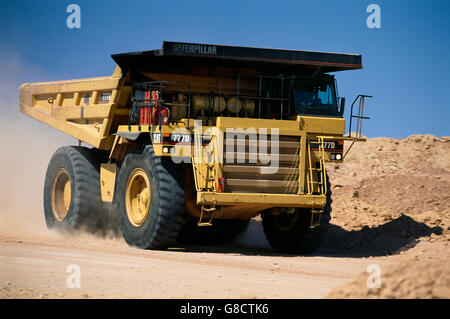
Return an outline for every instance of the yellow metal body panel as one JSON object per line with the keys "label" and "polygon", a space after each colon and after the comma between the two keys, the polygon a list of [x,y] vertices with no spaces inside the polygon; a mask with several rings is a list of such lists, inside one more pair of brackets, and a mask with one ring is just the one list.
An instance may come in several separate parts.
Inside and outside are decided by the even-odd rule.
{"label": "yellow metal body panel", "polygon": [[109,133],[114,116],[128,116],[129,109],[118,109],[118,103],[125,98],[120,96],[122,91],[123,79],[120,72],[116,70],[113,76],[92,78],[76,80],[30,83],[21,85],[19,91],[19,111],[81,141],[100,149],[110,149],[115,138]]}
{"label": "yellow metal body panel", "polygon": [[230,205],[253,204],[263,204],[269,207],[322,207],[325,203],[326,200],[324,196],[314,195],[299,195],[275,194],[253,193],[228,193],[206,192],[197,192],[197,202],[198,204],[202,203],[203,199],[208,203],[216,202],[217,205]]}
{"label": "yellow metal body panel", "polygon": [[107,202],[112,202],[113,200],[114,191],[116,176],[116,164],[114,163],[103,163],[100,167],[100,181],[101,193],[102,201]]}
{"label": "yellow metal body panel", "polygon": [[[155,125],[151,127],[147,125],[140,125],[142,126],[134,125],[129,126],[127,125],[122,125],[118,126],[117,133],[133,133],[156,134],[161,134],[162,137],[165,134],[169,134],[173,132],[185,133],[189,133],[187,126],[188,120],[184,119],[177,122],[170,123],[166,125]],[[183,145],[179,144],[174,146],[174,153],[163,153],[164,144],[153,143],[154,152],[156,156],[160,156],[189,157],[191,156],[192,147],[189,145]],[[190,121],[191,126],[193,126],[194,120]],[[114,152],[114,149],[111,151]]]}
{"label": "yellow metal body panel", "polygon": [[296,120],[278,120],[264,119],[244,118],[222,117],[218,117],[216,126],[223,129],[230,128],[235,128],[239,127],[244,128],[253,128],[257,129],[264,128],[279,128],[279,135],[301,136],[302,132],[300,131],[305,131],[309,134],[316,134],[335,135],[342,136],[345,131],[345,120],[342,118],[318,117],[306,116],[298,116]]}

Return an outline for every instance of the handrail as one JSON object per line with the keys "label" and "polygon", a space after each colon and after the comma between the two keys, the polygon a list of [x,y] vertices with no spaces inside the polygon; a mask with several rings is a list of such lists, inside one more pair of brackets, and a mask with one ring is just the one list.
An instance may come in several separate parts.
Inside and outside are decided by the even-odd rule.
{"label": "handrail", "polygon": [[[217,191],[219,169],[218,165],[221,160],[218,151],[218,136],[212,132],[210,134],[211,138],[210,142],[207,146],[203,147],[202,140],[202,133],[198,129],[194,129],[194,151],[192,155],[192,159],[194,178],[197,191]],[[208,158],[203,157],[205,149],[209,153]]]}
{"label": "handrail", "polygon": [[[318,185],[317,190],[320,195],[326,195],[327,191],[326,178],[325,157],[324,139],[330,138],[323,136],[317,136],[317,143],[319,148],[318,153],[319,167],[313,167],[313,164],[311,154],[311,141],[308,141],[307,149],[308,151],[308,165],[309,175],[307,180],[308,194],[310,195],[314,193],[314,185],[316,184]],[[320,180],[314,181],[313,171],[318,171],[320,175]]]}
{"label": "handrail", "polygon": [[[351,132],[352,122],[353,118],[357,118],[357,121],[356,134],[355,138],[359,139],[361,137],[362,133],[362,120],[365,119],[371,119],[368,117],[363,116],[364,108],[364,99],[367,98],[371,98],[374,96],[359,94],[354,100],[351,105],[350,117],[349,124],[349,132],[348,136],[352,138],[352,130]],[[353,107],[356,102],[359,98],[358,112],[357,116],[353,114]]]}
{"label": "handrail", "polygon": [[193,173],[194,177],[195,186],[197,191],[201,191],[202,189],[202,185],[200,184],[199,175],[202,175],[199,171],[198,165],[199,165],[203,164],[198,162],[202,160],[202,153],[203,149],[201,147],[201,133],[196,129],[193,130],[194,134],[194,151],[192,155],[192,163],[194,174]]}

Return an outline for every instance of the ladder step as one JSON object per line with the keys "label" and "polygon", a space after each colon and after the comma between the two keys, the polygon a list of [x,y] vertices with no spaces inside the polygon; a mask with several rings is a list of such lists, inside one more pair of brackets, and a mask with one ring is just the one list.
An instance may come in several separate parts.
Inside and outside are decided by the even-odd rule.
{"label": "ladder step", "polygon": [[[315,209],[311,210],[312,216],[311,221],[310,228],[313,228],[312,229],[317,227],[320,226],[320,222],[322,214],[325,211],[321,210],[313,210]],[[318,216],[319,217],[315,220],[314,216]]]}
{"label": "ladder step", "polygon": [[205,227],[212,226],[212,223],[208,222],[200,222],[196,224],[200,227]]}

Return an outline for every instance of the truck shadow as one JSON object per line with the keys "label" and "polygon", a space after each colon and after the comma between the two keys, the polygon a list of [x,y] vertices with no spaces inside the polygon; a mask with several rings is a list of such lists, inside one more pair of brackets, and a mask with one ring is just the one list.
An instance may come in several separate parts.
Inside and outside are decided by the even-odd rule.
{"label": "truck shadow", "polygon": [[353,230],[349,231],[333,224],[330,224],[322,246],[314,255],[344,257],[353,257],[357,258],[375,256],[383,256],[399,254],[400,252],[409,250],[417,245],[422,237],[428,237],[434,234],[441,235],[443,230],[440,226],[430,227],[424,223],[419,222],[406,215],[401,215],[400,217],[380,225],[372,227],[363,226],[361,230]]}
{"label": "truck shadow", "polygon": [[[306,256],[362,258],[363,257],[372,257],[392,255],[398,254],[403,251],[407,251],[417,245],[422,237],[430,237],[432,234],[441,235],[443,230],[440,226],[430,227],[424,223],[418,222],[409,216],[405,215],[401,215],[400,217],[380,225],[372,227],[365,226],[360,230],[348,230],[330,223],[321,248],[314,253]],[[248,230],[242,234],[232,243],[208,245],[184,245],[179,248],[186,252],[222,253],[258,256],[273,256],[296,257],[300,255],[296,254],[284,254],[278,253],[271,249],[265,238],[261,223],[252,219]]]}

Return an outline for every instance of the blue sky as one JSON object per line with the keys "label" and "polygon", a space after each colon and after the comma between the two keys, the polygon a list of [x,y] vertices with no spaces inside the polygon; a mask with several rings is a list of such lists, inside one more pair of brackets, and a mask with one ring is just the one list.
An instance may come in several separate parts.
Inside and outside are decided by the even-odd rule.
{"label": "blue sky", "polygon": [[[18,74],[14,81],[21,82],[56,80],[108,75],[113,72],[114,62],[109,55],[115,53],[159,48],[164,40],[318,51],[353,53],[362,54],[364,69],[336,73],[340,95],[346,97],[348,106],[357,94],[362,93],[375,96],[366,103],[367,113],[372,119],[364,123],[364,134],[370,137],[382,136],[404,138],[412,134],[450,135],[449,125],[450,117],[450,64],[450,1],[337,1],[333,0],[303,1],[175,1],[101,0],[4,1],[0,2],[0,56],[7,57],[10,53],[18,56],[23,65],[40,71],[34,74],[29,72]],[[66,7],[73,2],[81,7],[81,29],[69,29],[66,25]],[[373,2],[381,7],[381,29],[370,29],[366,26],[367,6]]]}

